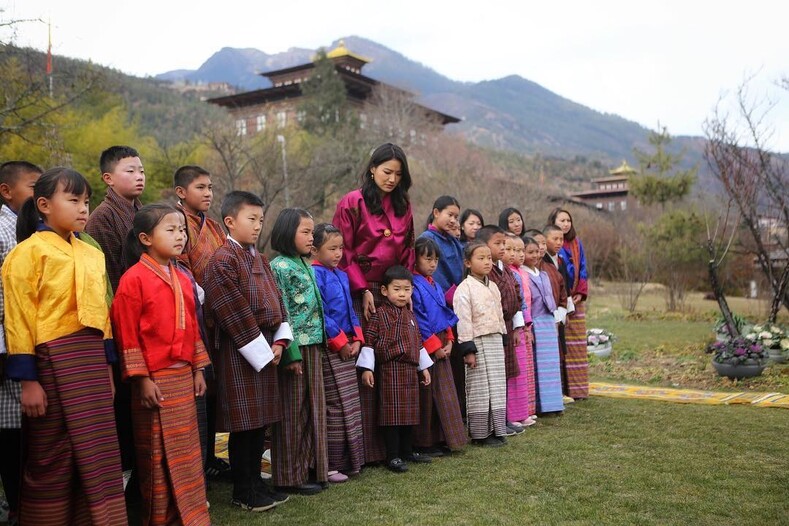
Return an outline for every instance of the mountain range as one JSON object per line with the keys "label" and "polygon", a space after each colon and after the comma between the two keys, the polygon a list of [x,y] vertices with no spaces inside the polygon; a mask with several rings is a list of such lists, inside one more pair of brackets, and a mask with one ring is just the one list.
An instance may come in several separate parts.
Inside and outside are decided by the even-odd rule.
{"label": "mountain range", "polygon": [[[372,78],[413,92],[420,103],[461,118],[463,122],[451,126],[452,131],[462,134],[475,143],[483,146],[526,153],[569,158],[581,156],[617,164],[623,159],[633,159],[633,147],[647,149],[648,130],[639,124],[616,115],[600,112],[570,100],[518,75],[472,83],[455,81],[376,42],[356,36],[348,36],[331,43],[326,49],[333,49],[342,40],[348,49],[371,60],[361,72]],[[269,80],[259,73],[303,64],[311,60],[316,50],[294,48],[272,55],[253,48],[242,49],[226,47],[215,53],[196,70],[174,70],[156,76],[159,80],[199,82],[226,82],[243,90],[259,89],[271,86]],[[678,150],[684,147],[688,152],[686,163],[691,164],[700,160],[699,140],[678,138],[675,145]]]}

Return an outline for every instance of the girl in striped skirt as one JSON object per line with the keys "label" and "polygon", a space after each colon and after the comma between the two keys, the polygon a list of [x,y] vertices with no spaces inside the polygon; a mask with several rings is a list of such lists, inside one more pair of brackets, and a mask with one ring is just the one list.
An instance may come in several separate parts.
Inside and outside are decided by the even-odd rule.
{"label": "girl in striped skirt", "polygon": [[357,474],[364,463],[364,448],[360,396],[354,357],[357,356],[364,341],[361,325],[353,308],[348,278],[345,272],[337,268],[343,253],[343,237],[338,228],[328,223],[322,223],[315,227],[312,252],[314,258],[312,266],[321,296],[327,337],[327,345],[324,351],[323,370],[326,404],[329,482],[344,482],[349,474]]}
{"label": "girl in striped skirt", "polygon": [[501,304],[501,296],[497,286],[487,278],[494,266],[490,248],[483,242],[472,242],[464,249],[464,261],[467,271],[467,277],[457,288],[454,298],[454,307],[458,320],[457,330],[458,352],[463,355],[466,366],[466,414],[470,436],[477,444],[496,447],[506,444],[506,378],[502,335],[507,334]]}
{"label": "girl in striped skirt", "polygon": [[528,274],[532,301],[531,301],[533,325],[535,338],[535,353],[537,384],[537,409],[539,413],[560,412],[564,410],[557,325],[564,315],[558,310],[554,300],[550,279],[546,273],[539,270],[540,257],[537,242],[532,238],[527,237],[524,241],[525,247],[524,263]]}
{"label": "girl in striped skirt", "polygon": [[205,394],[206,386],[203,370],[210,362],[202,340],[197,316],[198,294],[194,278],[175,264],[175,258],[180,255],[186,242],[186,226],[183,214],[171,205],[155,204],[143,207],[136,214],[124,246],[126,260],[133,265],[121,278],[112,307],[112,320],[118,331],[116,338],[120,345],[122,377],[132,381],[131,404],[133,431],[143,508],[143,523],[147,525],[209,525],[210,521],[207,505],[195,398]]}
{"label": "girl in striped skirt", "polygon": [[452,351],[455,338],[452,328],[457,322],[458,318],[446,304],[444,292],[440,284],[432,278],[442,255],[438,244],[429,237],[420,237],[415,243],[416,259],[414,279],[414,290],[412,298],[413,310],[422,338],[422,344],[430,356],[433,363],[431,370],[431,385],[420,389],[420,425],[415,429],[414,444],[422,452],[432,456],[440,456],[444,453],[437,447],[442,444],[452,450],[460,450],[468,441],[461,414],[449,358]]}
{"label": "girl in striped skirt", "polygon": [[27,418],[25,436],[27,461],[23,471],[20,513],[20,524],[49,525],[127,525],[119,451],[115,427],[112,376],[107,362],[116,361],[113,347],[104,345],[112,337],[106,294],[106,267],[102,252],[78,238],[87,221],[91,187],[82,175],[67,168],[54,168],[44,173],[35,184],[33,195],[20,209],[17,227],[18,244],[7,257],[1,270],[5,296],[5,325],[8,354],[7,377],[21,382],[21,409]]}
{"label": "girl in striped skirt", "polygon": [[326,404],[323,371],[325,331],[322,301],[312,268],[305,258],[311,254],[313,243],[314,221],[306,209],[286,208],[280,212],[272,231],[272,247],[281,254],[270,263],[292,326],[294,339],[284,353],[278,369],[278,376],[283,415],[282,421],[273,427],[272,451],[272,477],[274,484],[285,490],[307,495],[321,492],[323,483],[328,481],[328,466]]}

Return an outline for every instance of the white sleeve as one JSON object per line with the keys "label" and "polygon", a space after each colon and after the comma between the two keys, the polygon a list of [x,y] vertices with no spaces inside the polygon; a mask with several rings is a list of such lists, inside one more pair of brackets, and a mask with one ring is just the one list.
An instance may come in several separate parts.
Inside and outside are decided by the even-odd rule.
{"label": "white sleeve", "polygon": [[571,313],[575,312],[575,306],[573,301],[570,295],[568,295],[567,300],[567,310],[566,308],[567,313]]}
{"label": "white sleeve", "polygon": [[197,298],[201,306],[205,304],[205,291],[200,285],[195,282],[194,284],[197,294]]}
{"label": "white sleeve", "polygon": [[273,341],[286,340],[292,342],[294,339],[293,335],[292,330],[288,322],[282,322],[273,337]]}
{"label": "white sleeve", "polygon": [[7,352],[4,333],[4,324],[0,324],[0,354],[6,354]]}
{"label": "white sleeve", "polygon": [[513,324],[513,329],[516,329],[525,326],[525,322],[523,314],[523,312],[519,309],[517,313],[513,316],[512,320]]}
{"label": "white sleeve", "polygon": [[358,358],[356,362],[356,367],[364,368],[373,371],[375,370],[375,359],[374,352],[373,348],[365,346],[361,350]]}
{"label": "white sleeve", "polygon": [[418,370],[421,371],[427,369],[433,365],[433,362],[428,353],[424,347],[420,349]]}
{"label": "white sleeve", "polygon": [[261,334],[249,343],[239,348],[239,351],[247,361],[258,373],[260,371],[275,358],[270,346],[263,335]]}

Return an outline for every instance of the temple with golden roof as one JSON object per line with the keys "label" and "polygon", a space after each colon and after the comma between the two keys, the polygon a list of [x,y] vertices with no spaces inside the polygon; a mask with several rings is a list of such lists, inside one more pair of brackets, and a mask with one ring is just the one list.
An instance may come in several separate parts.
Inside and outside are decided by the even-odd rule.
{"label": "temple with golden roof", "polygon": [[[313,62],[260,74],[271,80],[271,87],[211,99],[207,102],[226,108],[236,120],[236,124],[239,134],[245,135],[262,131],[271,126],[281,128],[298,123],[301,119],[298,108],[302,95],[300,84],[310,77],[315,66]],[[392,89],[399,89],[378,81],[362,74],[362,68],[371,60],[354,53],[347,49],[342,40],[337,47],[327,52],[327,58],[333,62],[338,73],[345,85],[347,98],[351,105],[360,110],[378,86],[386,86]],[[416,105],[424,109],[426,115],[444,125],[459,122],[458,118],[421,105]]]}
{"label": "temple with golden roof", "polygon": [[626,211],[628,206],[632,206],[633,202],[629,194],[628,181],[630,176],[637,172],[624,160],[620,166],[609,171],[609,177],[596,178],[592,182],[596,187],[592,190],[572,194],[573,199],[599,210],[611,212],[618,211]]}

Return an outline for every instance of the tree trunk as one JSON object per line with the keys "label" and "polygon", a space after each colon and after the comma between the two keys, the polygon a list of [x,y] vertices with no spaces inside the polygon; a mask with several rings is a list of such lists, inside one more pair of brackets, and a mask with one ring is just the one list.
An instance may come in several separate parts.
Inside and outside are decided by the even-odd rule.
{"label": "tree trunk", "polygon": [[774,295],[768,320],[769,323],[775,323],[778,311],[779,311],[782,305],[786,305],[787,301],[787,283],[789,280],[789,265],[786,265],[783,270],[777,290]]}
{"label": "tree trunk", "polygon": [[722,286],[719,281],[717,272],[718,268],[714,260],[710,260],[708,266],[709,277],[713,293],[718,304],[729,334],[732,339],[741,335],[734,321],[733,316],[725,296]]}

